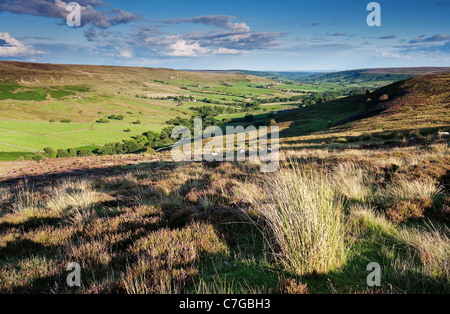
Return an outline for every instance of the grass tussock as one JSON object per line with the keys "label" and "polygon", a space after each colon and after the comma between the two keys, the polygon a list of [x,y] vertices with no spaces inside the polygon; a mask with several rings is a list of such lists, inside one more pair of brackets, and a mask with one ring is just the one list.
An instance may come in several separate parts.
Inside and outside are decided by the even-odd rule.
{"label": "grass tussock", "polygon": [[12,211],[15,213],[29,213],[31,214],[36,212],[42,207],[38,197],[34,194],[34,187],[30,186],[27,181],[21,181],[15,188],[14,199]]}
{"label": "grass tussock", "polygon": [[316,273],[327,273],[344,265],[347,249],[345,240],[346,226],[342,210],[342,203],[336,196],[327,174],[322,171],[315,171],[301,167],[295,166],[289,170],[281,170],[279,174],[267,179],[264,188],[265,192],[262,197],[255,193],[256,208],[266,224],[273,252],[281,264],[286,268],[300,275]]}
{"label": "grass tussock", "polygon": [[341,163],[334,169],[333,178],[334,183],[337,193],[343,196],[348,200],[362,203],[367,202],[370,198],[372,194],[372,190],[369,184],[374,181],[370,177],[368,169],[361,166],[356,165],[352,163],[344,162],[346,163]]}
{"label": "grass tussock", "polygon": [[450,229],[445,226],[438,228],[429,222],[424,228],[402,228],[397,236],[398,241],[406,245],[409,250],[412,250],[412,255],[417,257],[422,266],[422,271],[425,276],[436,278],[441,278],[450,283]]}
{"label": "grass tussock", "polygon": [[420,180],[413,180],[411,181],[403,178],[384,187],[379,188],[373,198],[392,220],[396,222],[402,222],[411,219],[417,219],[424,218],[425,212],[432,209],[437,198],[442,192],[442,188],[429,178]]}
{"label": "grass tussock", "polygon": [[83,179],[81,180],[66,180],[51,188],[50,188],[48,200],[45,207],[50,211],[56,213],[66,213],[72,211],[89,211],[97,203],[101,201],[100,193],[92,187],[92,183],[88,180]]}

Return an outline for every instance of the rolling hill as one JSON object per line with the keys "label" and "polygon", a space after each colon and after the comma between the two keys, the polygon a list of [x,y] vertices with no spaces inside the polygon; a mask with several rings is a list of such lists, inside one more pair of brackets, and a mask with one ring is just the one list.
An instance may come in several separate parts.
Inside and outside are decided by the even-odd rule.
{"label": "rolling hill", "polygon": [[[304,94],[300,86],[290,87],[289,92],[284,85],[265,78],[242,74],[193,72],[164,69],[125,67],[74,65],[40,64],[17,62],[0,62],[0,152],[32,152],[41,151],[46,147],[57,149],[77,148],[103,144],[113,141],[121,141],[148,131],[159,132],[167,126],[166,122],[177,117],[190,118],[195,112],[189,108],[214,105],[225,106],[234,114],[241,109],[240,105],[249,99],[269,99],[275,97],[285,98]],[[111,116],[120,116],[120,119],[107,119]],[[277,108],[281,104],[275,104],[269,108]],[[109,123],[95,123],[102,120]],[[297,87],[299,91],[291,91]]]}
{"label": "rolling hill", "polygon": [[321,85],[341,85],[357,87],[358,86],[372,89],[376,89],[389,84],[399,81],[417,76],[430,74],[449,73],[450,67],[414,67],[412,68],[383,68],[359,69],[344,71],[319,73],[315,72],[281,72],[235,71],[232,73],[242,73],[265,77],[276,80],[289,80],[301,82],[306,84]]}
{"label": "rolling hill", "polygon": [[302,142],[329,142],[337,139],[343,143],[360,141],[369,139],[373,140],[373,135],[380,135],[379,140],[391,139],[395,137],[400,140],[415,135],[425,135],[450,130],[450,73],[424,75],[391,84],[368,94],[352,96],[299,109],[276,117],[276,121],[286,127],[282,133],[287,148]]}

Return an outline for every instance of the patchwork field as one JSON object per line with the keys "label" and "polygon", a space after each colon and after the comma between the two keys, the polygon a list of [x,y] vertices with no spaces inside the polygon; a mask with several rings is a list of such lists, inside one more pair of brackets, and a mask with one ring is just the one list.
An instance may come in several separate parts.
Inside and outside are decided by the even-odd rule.
{"label": "patchwork field", "polygon": [[[178,117],[189,118],[196,113],[189,108],[215,105],[238,110],[240,104],[256,99],[263,101],[276,97],[287,98],[304,94],[305,88],[300,85],[287,85],[261,77],[257,77],[243,74],[225,74],[194,72],[186,72],[164,69],[29,64],[14,62],[0,62],[0,152],[6,153],[17,152],[41,151],[47,147],[58,149],[75,148],[92,145],[103,145],[109,142],[120,141],[131,138],[148,131],[159,133],[166,125],[167,121]],[[283,100],[265,107],[265,111],[259,110],[254,114],[262,114],[269,110],[277,110],[284,107]],[[218,118],[243,118],[247,112],[237,112],[232,114],[225,114]],[[109,119],[108,123],[96,123],[101,119],[107,119],[110,115],[122,116],[120,121]]]}

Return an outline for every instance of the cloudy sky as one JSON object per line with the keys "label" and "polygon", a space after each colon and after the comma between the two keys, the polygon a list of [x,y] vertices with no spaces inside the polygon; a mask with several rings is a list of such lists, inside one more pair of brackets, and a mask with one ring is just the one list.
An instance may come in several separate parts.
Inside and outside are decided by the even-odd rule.
{"label": "cloudy sky", "polygon": [[254,70],[317,71],[380,67],[428,66],[450,66],[450,1],[440,0],[377,0],[381,7],[381,27],[368,27],[366,20],[370,12],[366,10],[369,0],[281,0],[275,1],[257,0],[230,0],[226,1],[208,0],[145,0],[78,0],[81,10],[81,27],[69,27],[66,22],[68,13],[67,6],[70,0],[0,0],[0,60],[12,60],[51,63],[115,65],[162,67],[181,69],[245,69]]}

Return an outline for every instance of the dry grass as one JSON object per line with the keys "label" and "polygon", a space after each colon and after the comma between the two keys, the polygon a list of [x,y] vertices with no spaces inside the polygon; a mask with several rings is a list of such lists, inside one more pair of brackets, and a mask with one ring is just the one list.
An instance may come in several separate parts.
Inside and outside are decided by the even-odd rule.
{"label": "dry grass", "polygon": [[[436,144],[425,151],[415,147],[370,150],[350,149],[344,151],[317,149],[283,152],[280,172],[273,174],[261,174],[258,165],[244,162],[215,164],[189,163],[175,165],[164,161],[148,165],[137,165],[124,172],[108,176],[64,178],[35,185],[24,182],[0,188],[0,263],[0,292],[65,293],[291,293],[387,293],[448,291],[448,229],[442,209],[448,206],[449,192],[443,178],[450,169],[450,156],[448,148]],[[384,285],[380,290],[366,288],[359,279],[367,277],[366,264],[378,260],[383,267]],[[65,286],[65,267],[70,261],[82,264],[82,287],[75,291]],[[431,218],[434,227],[424,225]]]}
{"label": "dry grass", "polygon": [[435,278],[442,278],[446,280],[450,283],[450,230],[448,227],[444,226],[440,229],[430,223],[428,223],[425,228],[402,228],[398,234],[397,239],[402,243],[407,245],[408,249],[412,250],[412,255],[417,256],[423,268],[422,269],[424,275]]}
{"label": "dry grass", "polygon": [[345,242],[346,227],[342,212],[342,204],[340,200],[336,199],[334,191],[327,174],[320,171],[294,166],[292,170],[281,170],[279,174],[266,180],[264,188],[265,194],[258,195],[259,191],[254,191],[253,196],[257,205],[257,210],[267,224],[272,248],[275,255],[284,267],[291,270],[300,275],[315,273],[327,273],[343,265],[347,249]]}
{"label": "dry grass", "polygon": [[362,203],[367,202],[373,194],[370,184],[374,182],[374,179],[370,177],[370,173],[367,168],[350,163],[340,163],[334,170],[333,176],[335,187],[337,193],[345,197],[346,199]]}
{"label": "dry grass", "polygon": [[57,213],[66,213],[72,210],[88,211],[92,208],[94,204],[98,203],[101,199],[99,192],[98,192],[92,188],[92,182],[84,179],[80,180],[66,180],[51,188],[49,192],[49,198],[46,204],[46,207],[49,211]]}
{"label": "dry grass", "polygon": [[23,181],[18,184],[15,188],[14,198],[13,213],[34,213],[41,208],[41,204],[38,199],[34,193],[34,188],[29,186],[28,181]]}

